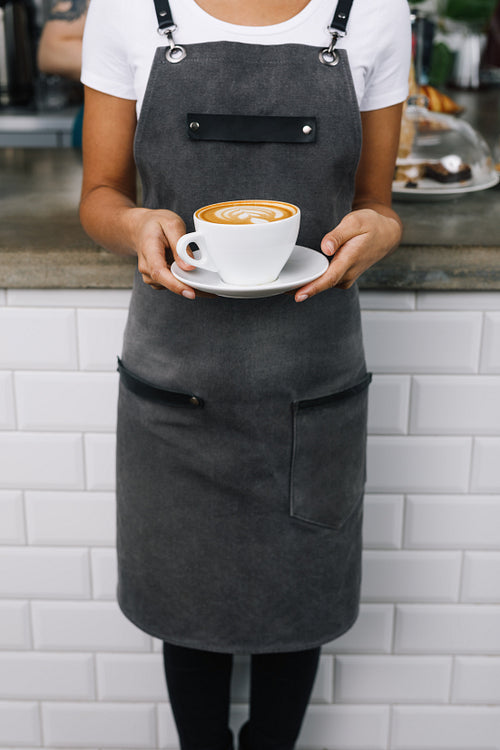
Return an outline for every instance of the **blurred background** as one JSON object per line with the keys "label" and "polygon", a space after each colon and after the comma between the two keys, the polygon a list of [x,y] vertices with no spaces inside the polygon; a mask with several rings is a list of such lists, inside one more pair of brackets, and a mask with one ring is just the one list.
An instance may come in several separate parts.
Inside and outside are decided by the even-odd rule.
{"label": "blurred background", "polygon": [[[49,15],[53,0],[0,0],[0,146],[73,146],[72,128],[82,98],[81,85],[62,76],[44,74],[37,69],[37,50],[44,25]],[[500,2],[496,0],[410,0],[414,31],[413,48],[416,85],[430,86],[444,93],[449,88],[468,91],[500,86]],[[460,114],[464,107],[459,101],[454,110],[440,109],[449,114]],[[439,102],[430,100],[430,109],[436,109]]]}
{"label": "blurred background", "polygon": [[414,49],[418,83],[440,86],[448,84],[463,88],[474,88],[491,83],[500,83],[500,4],[495,0],[411,0],[410,5],[412,11],[414,27]]}
{"label": "blurred background", "polygon": [[69,147],[73,145],[73,126],[83,98],[80,84],[59,75],[48,75],[39,71],[37,65],[37,50],[44,25],[49,15],[53,0],[0,0],[0,146],[51,147]]}

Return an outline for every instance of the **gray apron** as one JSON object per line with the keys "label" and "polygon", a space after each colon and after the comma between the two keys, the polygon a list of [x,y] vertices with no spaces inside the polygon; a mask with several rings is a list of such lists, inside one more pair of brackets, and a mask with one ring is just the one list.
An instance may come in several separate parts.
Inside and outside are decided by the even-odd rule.
{"label": "gray apron", "polygon": [[[327,642],[345,632],[357,618],[360,582],[362,502],[365,474],[367,390],[370,378],[365,369],[357,289],[328,290],[298,305],[290,294],[261,299],[198,298],[192,302],[170,292],[153,290],[136,274],[122,354],[117,447],[117,500],[118,602],[125,615],[145,632],[174,644],[220,652],[253,653],[301,650]],[[153,209],[168,208],[180,214],[191,231],[193,210],[205,204],[233,199],[262,198],[288,201],[300,206],[303,218],[298,243],[319,251],[321,238],[350,210],[361,139],[360,118],[346,52],[329,52],[323,65],[315,47],[293,44],[270,46],[225,42],[188,45],[184,59],[170,61],[178,53],[168,29],[169,47],[157,48],[136,134],[135,156],[143,185],[144,205]]]}

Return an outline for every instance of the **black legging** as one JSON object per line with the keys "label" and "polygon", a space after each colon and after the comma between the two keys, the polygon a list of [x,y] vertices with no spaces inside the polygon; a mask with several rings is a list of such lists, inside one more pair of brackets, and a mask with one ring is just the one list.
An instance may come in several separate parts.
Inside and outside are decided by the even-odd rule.
{"label": "black legging", "polygon": [[[233,658],[231,654],[207,652],[164,643],[163,648],[165,672],[170,701],[179,736],[181,750],[232,750],[233,744],[232,734],[229,728],[230,683]],[[319,661],[320,647],[309,650],[285,653],[251,655],[250,719],[240,731],[239,750],[293,750],[310,697]]]}

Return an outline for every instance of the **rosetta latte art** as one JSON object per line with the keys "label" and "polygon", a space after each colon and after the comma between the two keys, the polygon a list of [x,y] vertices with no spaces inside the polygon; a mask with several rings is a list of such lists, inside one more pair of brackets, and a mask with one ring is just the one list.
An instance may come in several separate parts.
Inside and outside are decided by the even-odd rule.
{"label": "rosetta latte art", "polygon": [[210,205],[198,210],[196,214],[198,218],[208,222],[233,225],[264,224],[285,219],[295,215],[297,211],[293,205],[275,201],[235,201]]}

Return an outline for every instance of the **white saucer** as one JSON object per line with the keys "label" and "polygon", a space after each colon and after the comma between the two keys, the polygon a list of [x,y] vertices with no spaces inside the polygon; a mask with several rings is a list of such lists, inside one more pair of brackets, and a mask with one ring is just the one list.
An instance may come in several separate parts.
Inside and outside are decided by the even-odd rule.
{"label": "white saucer", "polygon": [[171,267],[172,274],[179,280],[196,289],[229,298],[254,298],[275,296],[297,288],[319,277],[325,272],[329,265],[327,258],[321,253],[306,247],[295,246],[289,259],[278,277],[275,281],[264,284],[252,286],[240,286],[224,283],[217,273],[198,268],[191,271],[184,271],[174,262]]}
{"label": "white saucer", "polygon": [[492,170],[486,174],[482,173],[478,176],[473,176],[473,178],[462,185],[451,185],[448,183],[437,183],[429,179],[419,179],[417,188],[409,188],[405,187],[405,183],[399,182],[393,182],[392,191],[393,196],[395,200],[414,201],[445,200],[454,199],[462,195],[477,191],[481,191],[496,186],[500,180],[500,176]]}

